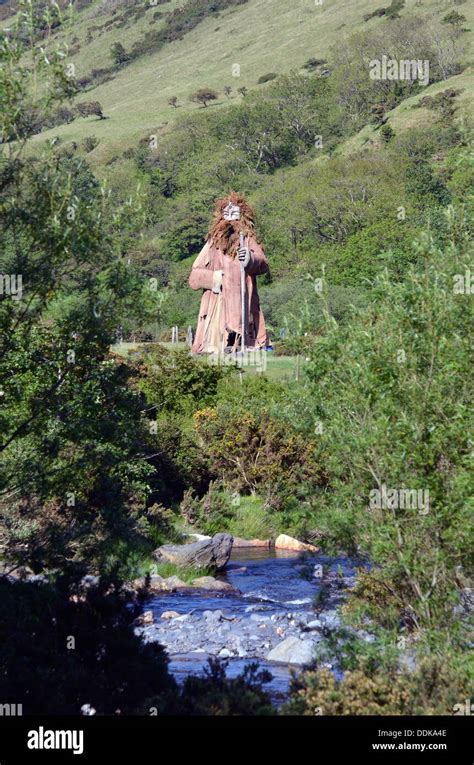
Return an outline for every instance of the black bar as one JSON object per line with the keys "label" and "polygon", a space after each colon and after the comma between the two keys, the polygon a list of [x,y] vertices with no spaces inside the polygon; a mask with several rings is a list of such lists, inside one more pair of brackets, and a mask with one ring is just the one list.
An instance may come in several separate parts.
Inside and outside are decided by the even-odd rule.
{"label": "black bar", "polygon": [[[276,715],[265,717],[117,717],[1,717],[0,722],[0,765],[21,765],[25,763],[75,763],[154,762],[176,760],[182,761],[188,750],[191,756],[212,760],[233,759],[237,756],[255,761],[255,753],[263,747],[266,759],[275,746],[281,760],[286,756],[303,761],[322,762],[322,755],[332,756],[329,762],[340,763],[346,756],[352,762],[388,762],[451,763],[455,765],[472,765],[472,721],[470,716],[438,717],[285,717]],[[48,731],[83,731],[83,752],[75,755],[72,749],[29,749],[27,743],[35,738],[30,732],[42,729],[44,734],[35,743],[62,742],[48,735]],[[222,732],[230,747],[222,750],[213,746]],[[259,733],[259,737],[254,736],[244,737],[236,735],[243,731]],[[79,738],[67,742],[79,749]]]}

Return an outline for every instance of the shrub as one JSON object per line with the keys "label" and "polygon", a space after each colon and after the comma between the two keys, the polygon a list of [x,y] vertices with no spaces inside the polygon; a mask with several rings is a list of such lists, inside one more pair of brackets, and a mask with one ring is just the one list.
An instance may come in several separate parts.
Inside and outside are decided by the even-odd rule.
{"label": "shrub", "polygon": [[447,14],[442,19],[443,23],[449,24],[456,28],[458,28],[467,21],[466,17],[454,10]]}
{"label": "shrub", "polygon": [[101,104],[97,101],[90,102],[85,102],[77,104],[75,108],[80,117],[84,118],[88,116],[94,115],[99,117],[99,119],[104,119],[103,109]]}
{"label": "shrub", "polygon": [[198,409],[209,405],[214,402],[219,381],[232,373],[228,367],[208,364],[205,360],[191,357],[188,350],[171,351],[162,346],[158,346],[144,354],[141,358],[141,378],[139,386],[141,391],[145,394],[148,402],[160,413],[166,412],[182,414],[191,414]]}
{"label": "shrub", "polygon": [[309,71],[315,71],[321,66],[325,65],[328,62],[324,59],[318,59],[313,57],[309,59],[308,59],[304,65],[303,68],[308,70]]}
{"label": "shrub", "polygon": [[258,414],[248,412],[220,415],[219,410],[209,408],[195,412],[194,417],[195,427],[209,458],[211,469],[215,475],[222,476],[225,485],[243,493],[266,492],[267,496],[286,494],[301,487],[309,481],[316,485],[323,481],[323,472],[317,464],[314,453],[315,445],[295,432],[291,432],[287,425],[271,417],[263,410]]}
{"label": "shrub", "polygon": [[383,140],[387,143],[394,137],[395,133],[395,132],[392,127],[388,124],[384,124],[381,129],[381,133]]}
{"label": "shrub", "polygon": [[226,669],[227,663],[217,659],[209,659],[209,667],[202,678],[196,677],[190,677],[185,680],[180,697],[180,706],[183,714],[202,715],[246,715],[255,716],[276,714],[269,696],[264,690],[264,685],[272,679],[271,673],[267,670],[261,670],[256,662],[248,664],[241,673],[234,678],[226,678]]}
{"label": "shrub", "polygon": [[113,43],[110,49],[111,54],[114,64],[121,66],[130,61],[130,56],[125,49],[122,43],[117,41]]}
{"label": "shrub", "polygon": [[257,538],[262,539],[267,539],[275,537],[280,533],[288,530],[280,514],[272,513],[262,499],[256,496],[242,496],[237,492],[232,493],[223,491],[211,483],[207,492],[202,498],[196,498],[191,491],[186,491],[180,506],[180,513],[187,523],[196,528],[202,533],[212,535],[219,532],[226,531],[234,536],[249,539]]}
{"label": "shrub", "polygon": [[364,21],[368,21],[372,18],[386,16],[390,18],[399,18],[399,13],[405,5],[405,0],[391,0],[390,6],[384,7],[379,8],[372,12],[368,14],[364,15]]}
{"label": "shrub", "polygon": [[430,656],[422,659],[415,671],[399,671],[395,668],[381,667],[371,668],[361,659],[357,668],[345,673],[342,679],[337,679],[332,671],[325,669],[305,673],[292,684],[290,703],[283,708],[284,713],[304,715],[451,715],[457,704],[469,697],[470,689],[466,673],[461,674],[456,666],[445,656]]}
{"label": "shrub", "polygon": [[99,143],[99,139],[95,136],[86,136],[82,142],[82,146],[85,152],[89,153],[94,150]]}

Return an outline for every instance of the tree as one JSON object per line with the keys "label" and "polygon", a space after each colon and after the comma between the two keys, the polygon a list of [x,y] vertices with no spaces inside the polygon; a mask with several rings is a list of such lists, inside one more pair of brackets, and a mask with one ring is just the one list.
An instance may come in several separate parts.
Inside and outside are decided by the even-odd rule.
{"label": "tree", "polygon": [[177,108],[177,103],[178,99],[177,96],[173,96],[168,99],[168,104],[173,107],[176,108]]}
{"label": "tree", "polygon": [[[3,38],[1,49],[0,89],[4,95],[1,106],[5,137],[16,136],[5,155],[3,171],[5,180],[1,205],[0,272],[9,276],[0,293],[0,388],[3,396],[0,417],[0,533],[3,559],[14,565],[27,566],[35,571],[58,569],[65,573],[99,569],[104,572],[118,564],[116,540],[139,533],[137,512],[145,508],[147,465],[139,459],[142,446],[141,399],[129,386],[130,370],[108,354],[117,326],[143,304],[144,285],[127,267],[122,257],[141,222],[140,207],[133,201],[122,208],[113,206],[84,160],[63,156],[60,149],[48,143],[27,151],[29,132],[23,133],[24,115],[34,108],[49,118],[71,86],[64,74],[64,58],[33,50],[31,63],[23,60],[23,46]],[[34,77],[43,84],[38,96],[30,85]]]}
{"label": "tree", "polygon": [[128,62],[131,58],[124,47],[121,42],[116,42],[112,44],[110,49],[111,55],[114,63],[120,66]]}
{"label": "tree", "polygon": [[444,23],[449,24],[456,28],[460,28],[462,24],[466,23],[467,19],[464,15],[458,13],[458,12],[454,10],[444,16],[442,20]]}
{"label": "tree", "polygon": [[232,87],[228,85],[224,86],[224,94],[227,96],[225,97],[230,97],[230,95],[232,91]]}
{"label": "tree", "polygon": [[248,93],[248,88],[245,86],[243,86],[238,89],[238,91],[244,98]]}
{"label": "tree", "polygon": [[103,108],[99,101],[92,101],[90,102],[84,102],[80,103],[75,106],[76,111],[80,116],[84,118],[93,115],[98,116],[99,119],[105,119],[105,115],[103,113]]}
{"label": "tree", "polygon": [[197,103],[201,103],[205,107],[207,107],[207,104],[211,101],[217,100],[218,94],[214,91],[208,88],[200,89],[190,96],[190,100]]}

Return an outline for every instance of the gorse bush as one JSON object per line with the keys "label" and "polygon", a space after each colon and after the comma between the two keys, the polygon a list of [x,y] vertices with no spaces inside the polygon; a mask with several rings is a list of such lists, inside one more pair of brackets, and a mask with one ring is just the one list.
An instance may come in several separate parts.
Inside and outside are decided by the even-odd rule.
{"label": "gorse bush", "polygon": [[292,491],[310,481],[316,485],[324,480],[322,468],[317,465],[313,442],[288,429],[288,425],[270,416],[263,410],[257,415],[249,412],[237,413],[230,417],[213,408],[209,408],[195,412],[194,418],[197,431],[209,460],[212,472],[223,479],[225,485],[245,493],[254,493],[258,491],[269,496],[281,492]]}
{"label": "gorse bush", "polygon": [[329,669],[323,669],[305,673],[300,679],[293,682],[290,703],[285,706],[283,711],[287,714],[308,715],[450,715],[469,696],[470,688],[468,672],[462,672],[445,658],[433,656],[422,659],[416,671],[399,670],[395,667],[370,668],[364,660],[360,660],[357,668],[347,672],[339,681]]}

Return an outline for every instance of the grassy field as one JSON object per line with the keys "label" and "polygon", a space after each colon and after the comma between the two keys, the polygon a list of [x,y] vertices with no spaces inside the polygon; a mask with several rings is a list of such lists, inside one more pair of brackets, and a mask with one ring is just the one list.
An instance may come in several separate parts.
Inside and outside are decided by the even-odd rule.
{"label": "grassy field", "polygon": [[[324,0],[320,6],[311,0],[249,0],[244,4],[204,20],[182,39],[167,44],[158,52],[144,56],[116,73],[113,79],[79,96],[78,100],[99,100],[108,119],[101,120],[91,117],[55,128],[49,133],[60,136],[62,140],[79,142],[92,134],[100,142],[88,156],[94,167],[107,175],[106,163],[142,138],[170,129],[177,118],[201,107],[189,102],[189,95],[201,87],[212,87],[222,96],[208,108],[219,109],[240,98],[236,91],[240,87],[256,88],[258,78],[269,72],[283,73],[300,68],[310,57],[325,58],[343,37],[379,25],[380,19],[362,20],[365,14],[387,4],[378,0]],[[101,3],[97,2],[77,15],[67,37],[81,48],[69,59],[74,63],[77,79],[89,75],[92,69],[111,66],[110,45],[120,41],[127,49],[149,29],[158,29],[164,19],[152,20],[157,7],[148,7],[144,16],[119,28],[107,24],[114,18],[109,13],[99,12]],[[435,0],[406,0],[404,13],[432,13],[440,19],[452,4]],[[423,113],[413,114],[408,103],[396,111],[393,125],[427,118]],[[460,99],[461,106],[467,107],[473,87],[466,73],[460,76],[460,85],[466,88]],[[472,39],[474,24],[474,8],[465,3],[459,8],[467,20],[468,36]],[[450,80],[429,87],[423,92],[430,93],[452,84]],[[183,4],[179,0],[158,7],[163,13]],[[370,129],[347,147],[357,146],[370,138]],[[179,107],[175,109],[167,104],[170,96],[177,96]],[[222,94],[225,84],[234,88],[229,99]],[[240,77],[233,77],[233,64],[240,64]],[[88,29],[93,39],[87,43]],[[42,141],[48,131],[37,138]],[[65,37],[62,31],[57,38]]]}
{"label": "grassy field", "polygon": [[[289,382],[301,379],[306,362],[305,356],[278,356],[271,352],[267,352],[263,357],[264,361],[263,364],[250,363],[243,365],[242,376],[263,374],[270,379]],[[181,342],[177,346],[167,342],[159,343],[142,343],[124,342],[111,347],[111,351],[116,354],[126,358],[133,352],[140,348],[144,348],[156,345],[161,345],[169,349],[176,347],[183,349],[187,347],[185,343]],[[208,363],[207,357],[200,357],[203,363]]]}

